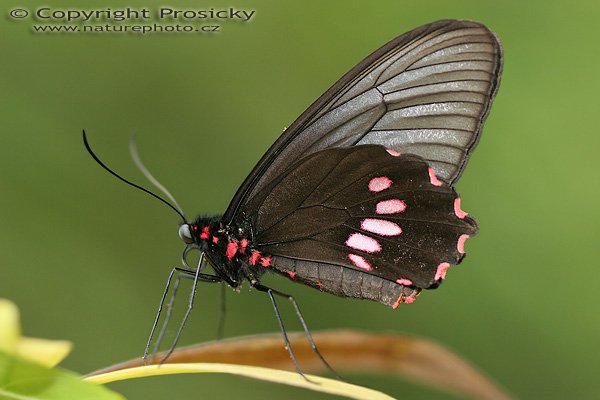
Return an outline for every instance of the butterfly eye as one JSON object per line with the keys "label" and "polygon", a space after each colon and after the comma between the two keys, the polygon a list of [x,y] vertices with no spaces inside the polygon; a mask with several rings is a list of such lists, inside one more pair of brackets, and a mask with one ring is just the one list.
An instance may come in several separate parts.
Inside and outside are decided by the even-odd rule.
{"label": "butterfly eye", "polygon": [[188,224],[182,224],[179,228],[178,232],[180,237],[185,243],[189,244],[194,242],[191,232],[190,227]]}

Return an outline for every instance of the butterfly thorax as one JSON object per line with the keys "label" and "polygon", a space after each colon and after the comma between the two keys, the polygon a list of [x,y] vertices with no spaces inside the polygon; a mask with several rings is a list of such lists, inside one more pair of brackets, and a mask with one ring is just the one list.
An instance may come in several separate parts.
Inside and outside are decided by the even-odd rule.
{"label": "butterfly thorax", "polygon": [[222,221],[220,216],[213,216],[209,217],[198,217],[191,225],[193,237],[200,250],[206,253],[216,273],[226,281],[231,287],[238,288],[245,278],[252,284],[257,283],[261,275],[265,272],[265,268],[271,266],[272,258],[257,249],[253,238],[251,225],[246,223],[234,224],[227,224]]}

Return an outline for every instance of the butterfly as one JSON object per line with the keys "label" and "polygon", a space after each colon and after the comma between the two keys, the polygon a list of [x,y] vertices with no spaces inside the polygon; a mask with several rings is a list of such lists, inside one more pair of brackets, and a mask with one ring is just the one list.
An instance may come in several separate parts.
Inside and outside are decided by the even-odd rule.
{"label": "butterfly", "polygon": [[[367,57],[342,77],[291,124],[260,160],[240,187],[223,215],[186,220],[180,208],[117,175],[121,179],[159,198],[178,212],[184,221],[179,228],[179,235],[186,245],[182,267],[172,270],[161,303],[161,309],[173,276],[193,279],[194,285],[188,308],[171,350],[175,347],[192,306],[198,282],[222,282],[235,289],[245,282],[269,295],[289,349],[289,345],[275,298],[278,294],[291,300],[313,347],[319,356],[299,309],[293,297],[263,285],[260,279],[268,270],[296,282],[334,295],[375,301],[394,308],[403,303],[412,303],[423,289],[436,288],[445,279],[448,269],[463,261],[465,241],[478,232],[477,222],[460,208],[460,198],[454,188],[477,142],[499,84],[502,67],[502,48],[495,34],[480,23],[457,20],[443,20],[421,26],[394,39]],[[192,249],[201,252],[197,268],[190,268],[185,258]],[[83,134],[86,146],[96,161],[115,175],[91,151]],[[213,267],[214,274],[203,273],[205,261]],[[158,321],[157,317],[146,350],[146,356]]]}

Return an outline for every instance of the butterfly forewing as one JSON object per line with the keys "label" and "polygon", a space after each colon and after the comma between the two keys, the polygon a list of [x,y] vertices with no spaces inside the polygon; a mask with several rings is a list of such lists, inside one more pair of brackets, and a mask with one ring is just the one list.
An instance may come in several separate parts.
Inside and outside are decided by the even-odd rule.
{"label": "butterfly forewing", "polygon": [[481,24],[468,21],[447,20],[431,23],[400,36],[373,53],[345,75],[303,113],[284,133],[264,156],[240,188],[223,217],[227,221],[234,219],[240,209],[291,164],[311,154],[328,148],[347,147],[366,144],[379,144],[400,152],[416,154],[424,158],[433,168],[438,177],[451,184],[458,179],[479,136],[482,125],[497,89],[502,65],[502,49],[494,34]]}

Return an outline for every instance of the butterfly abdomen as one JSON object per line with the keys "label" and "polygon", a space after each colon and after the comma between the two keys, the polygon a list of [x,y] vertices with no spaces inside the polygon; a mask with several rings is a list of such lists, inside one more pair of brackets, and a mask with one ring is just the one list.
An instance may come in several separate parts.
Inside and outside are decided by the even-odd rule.
{"label": "butterfly abdomen", "polygon": [[344,267],[309,261],[297,260],[285,257],[274,256],[273,261],[273,270],[298,282],[316,289],[342,297],[360,298],[379,302],[389,306],[395,308],[401,303],[412,303],[420,293],[421,289],[413,287],[404,286],[388,280]]}

